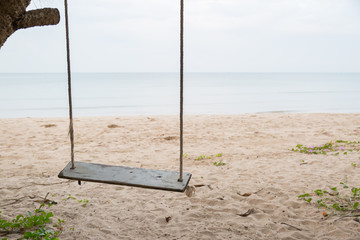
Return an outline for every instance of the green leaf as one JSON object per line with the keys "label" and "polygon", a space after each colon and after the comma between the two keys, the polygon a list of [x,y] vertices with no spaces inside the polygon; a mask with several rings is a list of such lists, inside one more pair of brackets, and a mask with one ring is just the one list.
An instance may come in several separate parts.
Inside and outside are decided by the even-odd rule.
{"label": "green leaf", "polygon": [[320,189],[316,189],[318,190],[313,191],[319,196],[323,195],[323,191]]}
{"label": "green leaf", "polygon": [[352,188],[351,190],[353,194],[354,198],[358,193],[359,192],[360,194],[360,188]]}
{"label": "green leaf", "polygon": [[300,198],[308,197],[310,195],[307,193],[304,194],[300,195],[297,197]]}
{"label": "green leaf", "polygon": [[333,208],[337,210],[339,210],[339,203],[336,203],[332,205]]}

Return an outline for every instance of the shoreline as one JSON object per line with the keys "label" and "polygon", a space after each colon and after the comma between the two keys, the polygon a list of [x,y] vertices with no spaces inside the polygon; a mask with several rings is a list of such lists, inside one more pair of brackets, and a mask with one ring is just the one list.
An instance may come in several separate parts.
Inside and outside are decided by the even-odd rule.
{"label": "shoreline", "polygon": [[[188,114],[184,113],[184,116],[188,117],[205,116],[215,116],[220,117],[237,116],[260,115],[282,114],[285,115],[287,114],[292,115],[305,115],[309,114],[320,115],[360,115],[360,112],[307,112],[285,111],[266,111],[262,112],[256,112],[240,113],[228,114],[210,113],[192,114]],[[132,114],[134,115],[128,114],[130,115],[97,115],[85,116],[87,115],[81,116],[73,116],[74,119],[89,118],[118,118],[141,117],[175,117],[180,115],[178,114]],[[18,119],[69,119],[69,116],[38,116],[40,117],[34,116],[30,116],[26,117],[0,117],[0,120],[4,120],[11,119],[15,120]]]}

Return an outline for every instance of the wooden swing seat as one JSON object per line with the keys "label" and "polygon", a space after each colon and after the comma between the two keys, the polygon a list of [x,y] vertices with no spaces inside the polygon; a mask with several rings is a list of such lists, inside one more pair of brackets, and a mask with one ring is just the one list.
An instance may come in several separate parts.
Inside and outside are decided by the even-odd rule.
{"label": "wooden swing seat", "polygon": [[173,171],[157,170],[119,166],[115,166],[82,162],[75,162],[75,168],[71,170],[71,162],[69,162],[65,168],[59,173],[58,177],[72,180],[96,182],[103,183],[121,185],[154,189],[180,192],[184,192],[193,174],[185,172],[183,174],[183,182],[178,181],[179,177],[179,173]]}
{"label": "wooden swing seat", "polygon": [[[74,162],[74,132],[73,123],[72,102],[71,79],[70,53],[69,32],[68,9],[68,1],[64,0],[65,6],[65,22],[66,38],[67,60],[68,89],[69,105],[69,118],[70,122],[69,127],[69,133],[71,145],[71,160],[63,170],[59,173],[58,177],[68,179],[82,181],[86,181],[122,185],[154,189],[180,192],[184,192],[191,178],[191,173],[183,172],[183,105],[184,99],[183,95],[184,57],[184,49],[183,45],[184,39],[183,35],[184,29],[184,0],[180,0],[181,5],[180,14],[180,168],[179,172],[160,170],[154,170],[120,166],[115,166],[82,162]],[[182,182],[178,180],[181,174],[182,178]]]}

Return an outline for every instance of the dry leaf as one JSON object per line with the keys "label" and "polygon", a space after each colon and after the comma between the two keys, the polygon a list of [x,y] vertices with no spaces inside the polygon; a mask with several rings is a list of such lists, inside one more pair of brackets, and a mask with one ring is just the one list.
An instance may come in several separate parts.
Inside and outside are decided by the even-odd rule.
{"label": "dry leaf", "polygon": [[247,197],[252,195],[252,193],[246,193],[242,194],[239,192],[238,194],[242,196]]}
{"label": "dry leaf", "polygon": [[255,213],[255,209],[249,209],[248,211],[242,214],[237,214],[237,215],[242,217],[246,217],[254,213]]}

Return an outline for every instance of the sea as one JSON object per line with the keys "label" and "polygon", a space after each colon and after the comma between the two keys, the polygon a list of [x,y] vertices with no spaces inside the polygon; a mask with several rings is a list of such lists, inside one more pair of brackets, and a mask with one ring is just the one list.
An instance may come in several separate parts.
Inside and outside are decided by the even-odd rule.
{"label": "sea", "polygon": [[[360,113],[360,73],[184,73],[184,114],[194,115],[201,114],[217,114],[272,113]],[[90,116],[162,115],[172,115],[179,114],[180,99],[180,92],[179,73],[72,73],[73,117]],[[68,117],[68,90],[66,73],[0,73],[0,118],[49,117]]]}

